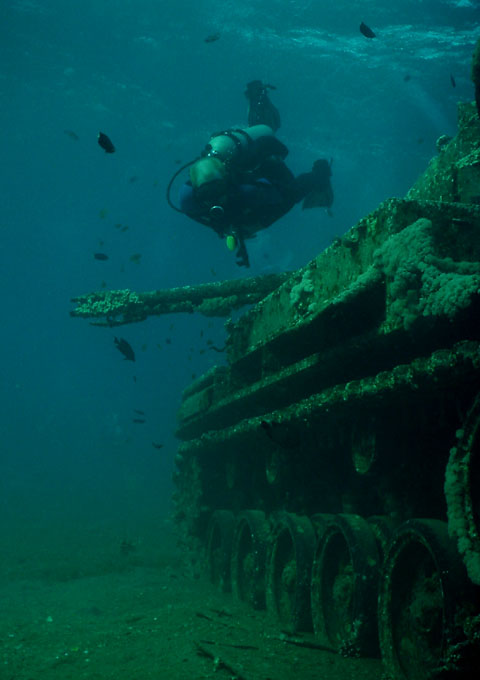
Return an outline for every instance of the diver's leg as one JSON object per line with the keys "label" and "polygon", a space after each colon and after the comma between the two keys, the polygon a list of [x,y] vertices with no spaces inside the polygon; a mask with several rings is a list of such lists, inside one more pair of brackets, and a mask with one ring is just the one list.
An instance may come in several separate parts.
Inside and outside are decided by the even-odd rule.
{"label": "diver's leg", "polygon": [[241,229],[234,229],[234,235],[238,243],[238,248],[236,254],[236,262],[238,266],[244,266],[248,268],[250,267],[249,259],[247,250],[245,244],[244,238]]}
{"label": "diver's leg", "polygon": [[295,204],[302,200],[315,189],[315,179],[312,172],[304,173],[297,176],[294,181],[295,199]]}
{"label": "diver's leg", "polygon": [[274,132],[280,127],[281,123],[280,116],[277,108],[273,105],[268,96],[268,89],[275,89],[274,87],[263,83],[258,79],[247,84],[245,94],[249,102],[248,109],[248,125],[251,126],[262,124],[267,125],[272,128]]}

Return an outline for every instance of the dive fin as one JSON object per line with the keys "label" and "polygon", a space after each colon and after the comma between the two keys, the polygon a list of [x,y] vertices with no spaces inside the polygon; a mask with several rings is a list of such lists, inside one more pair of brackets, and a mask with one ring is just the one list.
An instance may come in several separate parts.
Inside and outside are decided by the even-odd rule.
{"label": "dive fin", "polygon": [[312,168],[311,175],[315,183],[314,188],[305,197],[302,205],[302,209],[309,209],[317,207],[321,207],[330,208],[333,203],[334,197],[330,179],[332,173],[331,170],[332,161],[328,162],[325,158],[315,161]]}
{"label": "dive fin", "polygon": [[321,207],[330,208],[333,203],[333,192],[330,185],[322,190],[314,190],[304,198],[302,205],[302,210],[309,209],[317,207]]}

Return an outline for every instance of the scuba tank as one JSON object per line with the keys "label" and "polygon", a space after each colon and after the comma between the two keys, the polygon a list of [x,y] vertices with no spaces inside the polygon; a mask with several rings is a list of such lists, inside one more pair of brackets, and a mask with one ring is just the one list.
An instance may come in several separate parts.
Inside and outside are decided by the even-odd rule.
{"label": "scuba tank", "polygon": [[245,128],[240,128],[223,131],[213,135],[202,153],[202,156],[213,157],[217,158],[227,165],[235,158],[235,161],[243,165],[242,160],[243,155],[247,161],[249,155],[248,152],[253,142],[262,137],[274,137],[274,132],[269,126],[261,124]]}

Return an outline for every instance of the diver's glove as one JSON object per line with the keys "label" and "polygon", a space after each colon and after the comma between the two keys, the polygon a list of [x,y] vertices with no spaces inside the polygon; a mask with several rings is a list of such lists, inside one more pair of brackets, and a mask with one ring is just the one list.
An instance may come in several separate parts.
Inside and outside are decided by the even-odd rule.
{"label": "diver's glove", "polygon": [[246,87],[245,94],[249,102],[248,111],[248,125],[253,126],[261,124],[268,125],[275,133],[281,125],[280,115],[276,107],[273,105],[268,96],[268,89],[276,89],[274,86],[262,83],[260,80],[255,80],[248,83]]}

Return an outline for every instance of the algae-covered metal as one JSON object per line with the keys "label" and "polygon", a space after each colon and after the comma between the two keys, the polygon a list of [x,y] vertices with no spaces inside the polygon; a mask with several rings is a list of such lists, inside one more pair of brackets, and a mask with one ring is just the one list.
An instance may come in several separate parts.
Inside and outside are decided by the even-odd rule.
{"label": "algae-covered metal", "polygon": [[98,291],[76,297],[71,300],[78,306],[69,313],[75,317],[105,319],[93,324],[103,326],[115,326],[143,321],[151,316],[175,313],[198,313],[212,317],[226,317],[235,309],[257,302],[283,282],[289,274],[271,274],[238,280],[222,281],[212,283],[146,292],[136,292],[128,290]]}
{"label": "algae-covered metal", "polygon": [[[189,541],[205,543],[210,571],[221,573],[224,590],[234,573],[234,593],[251,592],[278,618],[281,629],[312,630],[318,641],[348,655],[381,654],[390,677],[411,679],[465,673],[480,660],[480,542],[480,421],[477,396],[480,388],[480,123],[474,105],[460,105],[458,136],[446,144],[405,198],[387,200],[303,268],[296,272],[228,328],[227,366],[215,368],[187,388],[179,412],[178,435],[182,441],[176,458],[175,499],[177,517]],[[264,593],[260,592],[258,574],[262,574]]]}

